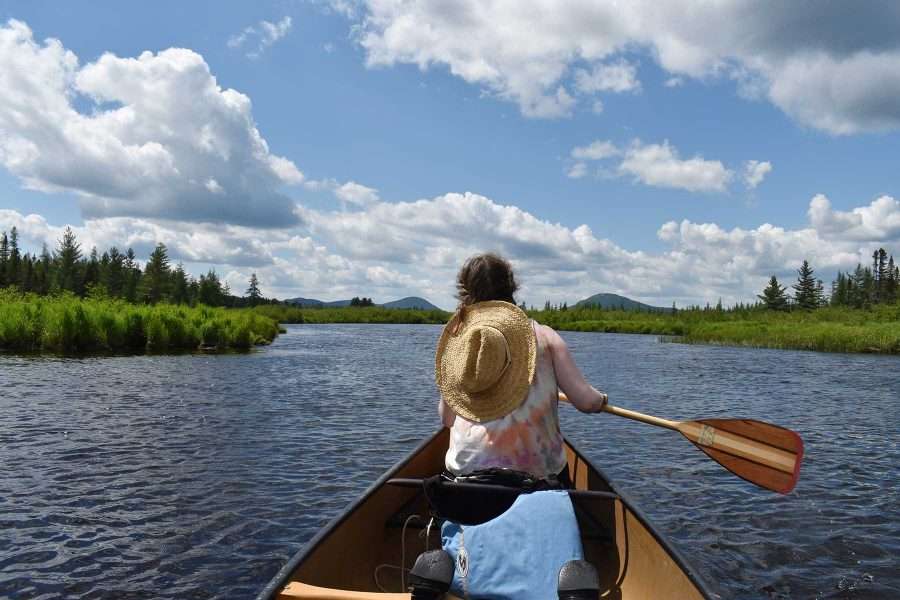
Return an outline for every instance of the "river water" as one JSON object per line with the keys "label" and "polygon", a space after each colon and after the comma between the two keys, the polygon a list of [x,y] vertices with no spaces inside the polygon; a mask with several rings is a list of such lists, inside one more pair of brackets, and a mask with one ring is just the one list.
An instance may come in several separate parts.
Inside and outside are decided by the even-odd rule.
{"label": "river water", "polygon": [[[248,354],[63,358],[0,355],[0,598],[252,598],[296,550],[382,473],[438,427],[432,353],[441,328],[434,326],[294,325],[271,346]],[[670,418],[735,416],[767,420],[799,431],[806,442],[806,455],[800,482],[792,495],[782,496],[753,487],[729,474],[676,434],[607,415],[586,415],[561,407],[564,432],[624,489],[697,568],[721,598],[838,599],[900,599],[900,358],[732,348],[661,343],[653,336],[562,333],[589,379],[619,405]]]}

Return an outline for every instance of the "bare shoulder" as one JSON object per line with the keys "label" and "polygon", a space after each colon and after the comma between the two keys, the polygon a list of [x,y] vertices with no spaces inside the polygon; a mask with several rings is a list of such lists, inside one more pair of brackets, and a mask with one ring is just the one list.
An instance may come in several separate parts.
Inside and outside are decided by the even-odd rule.
{"label": "bare shoulder", "polygon": [[566,345],[564,341],[556,331],[550,327],[539,323],[535,323],[536,335],[544,344],[552,349],[563,347],[563,349]]}

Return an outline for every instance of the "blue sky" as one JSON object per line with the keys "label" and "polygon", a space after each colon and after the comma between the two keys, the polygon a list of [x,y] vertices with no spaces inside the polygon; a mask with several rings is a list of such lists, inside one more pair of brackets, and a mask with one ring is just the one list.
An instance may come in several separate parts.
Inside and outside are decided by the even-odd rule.
{"label": "blue sky", "polygon": [[[504,3],[288,2],[224,3],[0,2],[8,90],[0,92],[0,198],[0,230],[17,226],[30,250],[55,243],[62,225],[73,225],[86,245],[134,247],[139,256],[159,240],[195,274],[214,267],[238,289],[256,271],[266,294],[334,299],[363,294],[384,301],[412,293],[452,307],[453,274],[467,254],[497,249],[512,259],[523,281],[522,300],[572,302],[598,291],[614,291],[657,304],[750,300],[773,272],[788,278],[803,258],[810,258],[824,279],[867,259],[874,247],[900,248],[900,209],[897,205],[900,99],[900,21],[890,4],[846,14],[834,7],[735,2],[713,8],[684,1],[659,10],[639,2],[618,12],[607,2],[522,2],[512,14]],[[761,169],[752,185],[744,178],[749,160]],[[248,99],[246,108],[227,99],[231,89]],[[694,15],[692,21],[667,17],[666,12]]]}

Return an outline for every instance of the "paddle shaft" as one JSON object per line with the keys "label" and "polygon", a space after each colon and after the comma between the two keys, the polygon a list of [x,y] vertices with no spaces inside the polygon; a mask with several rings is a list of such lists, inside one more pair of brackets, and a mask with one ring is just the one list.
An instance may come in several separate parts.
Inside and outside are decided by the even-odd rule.
{"label": "paddle shaft", "polygon": [[[680,422],[644,414],[639,412],[606,404],[602,410],[608,413],[641,422],[673,430],[679,430]],[[571,403],[567,396],[563,392],[559,392],[559,400]]]}

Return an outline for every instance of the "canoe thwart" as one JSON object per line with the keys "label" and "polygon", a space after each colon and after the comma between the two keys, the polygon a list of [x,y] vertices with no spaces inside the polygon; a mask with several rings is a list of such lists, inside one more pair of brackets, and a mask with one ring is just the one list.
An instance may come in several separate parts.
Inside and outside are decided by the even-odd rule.
{"label": "canoe thwart", "polygon": [[[449,489],[463,491],[494,492],[498,494],[515,495],[521,494],[523,490],[507,486],[491,484],[471,483],[446,481],[442,481],[440,485]],[[589,490],[566,489],[571,498],[590,498],[615,500],[619,498],[618,494],[612,492]],[[393,478],[385,482],[389,485],[400,487],[421,489],[425,480],[418,478]]]}

